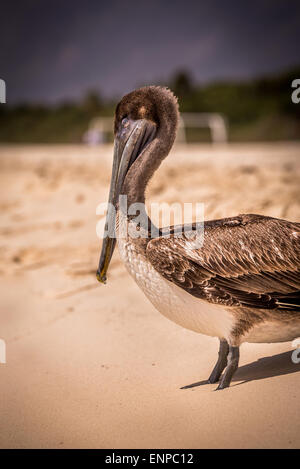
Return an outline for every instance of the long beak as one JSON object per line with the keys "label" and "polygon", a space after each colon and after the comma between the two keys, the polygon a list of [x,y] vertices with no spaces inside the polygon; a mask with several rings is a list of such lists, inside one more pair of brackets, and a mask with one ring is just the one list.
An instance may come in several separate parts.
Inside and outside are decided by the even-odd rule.
{"label": "long beak", "polygon": [[123,127],[117,134],[115,139],[114,148],[113,164],[107,211],[105,227],[105,236],[103,240],[99,264],[96,276],[99,282],[106,283],[106,275],[110,261],[112,257],[116,243],[116,210],[119,198],[126,175],[130,167],[144,148],[154,137],[156,129],[156,125],[146,120],[137,120],[135,121],[128,119],[126,127]]}

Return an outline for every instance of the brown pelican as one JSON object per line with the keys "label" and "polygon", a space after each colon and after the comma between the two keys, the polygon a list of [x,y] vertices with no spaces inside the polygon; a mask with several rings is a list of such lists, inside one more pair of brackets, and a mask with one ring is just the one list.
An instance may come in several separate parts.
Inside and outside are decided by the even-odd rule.
{"label": "brown pelican", "polygon": [[[116,210],[109,209],[107,214],[106,235],[103,241],[97,277],[100,282],[105,283],[107,270],[116,242],[112,232],[116,231],[120,255],[129,272],[152,303],[161,313],[181,326],[203,334],[218,337],[220,341],[219,358],[207,382],[214,383],[221,380],[217,389],[228,387],[239,362],[239,347],[242,342],[285,342],[300,336],[300,224],[265,216],[249,214],[204,222],[204,244],[197,248],[197,225],[186,226],[182,236],[177,236],[178,226],[157,231],[156,237],[151,236],[153,226],[144,209],[143,217],[137,219],[120,205],[120,195],[127,195],[127,206],[138,202],[144,208],[146,185],[172,147],[176,134],[179,115],[177,101],[171,91],[162,87],[149,86],[134,91],[123,97],[115,111],[115,147],[109,201]],[[131,235],[130,227],[141,233],[140,237]],[[120,232],[125,228],[121,237]]]}

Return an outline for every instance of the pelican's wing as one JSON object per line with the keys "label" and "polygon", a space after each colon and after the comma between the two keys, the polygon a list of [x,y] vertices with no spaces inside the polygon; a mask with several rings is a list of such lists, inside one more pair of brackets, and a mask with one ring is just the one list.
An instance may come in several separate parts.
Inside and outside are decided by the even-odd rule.
{"label": "pelican's wing", "polygon": [[241,215],[233,218],[204,222],[204,241],[202,247],[198,247],[199,235],[194,225],[190,230],[179,237],[180,227],[174,227],[160,237],[150,240],[147,246],[146,256],[153,266],[162,276],[185,290],[190,294],[208,301],[229,306],[244,306],[258,308],[276,308],[294,310],[300,310],[300,224],[258,215]]}

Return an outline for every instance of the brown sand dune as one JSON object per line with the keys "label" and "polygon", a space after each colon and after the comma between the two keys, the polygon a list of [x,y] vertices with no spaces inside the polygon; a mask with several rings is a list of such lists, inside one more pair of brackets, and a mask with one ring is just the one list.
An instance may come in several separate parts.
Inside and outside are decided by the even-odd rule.
{"label": "brown sand dune", "polygon": [[[164,318],[154,309],[126,272],[116,253],[109,272],[108,285],[102,286],[96,282],[95,275],[100,249],[100,240],[96,237],[97,204],[106,201],[111,168],[112,146],[93,148],[78,146],[1,146],[0,151],[1,183],[0,260],[1,295],[0,336],[6,342],[7,364],[0,364],[1,393],[0,404],[0,447],[20,448],[47,447],[151,448],[300,447],[299,401],[299,366],[291,362],[292,343],[266,345],[244,344],[241,349],[241,364],[231,388],[214,393],[215,385],[199,385],[207,378],[216,358],[218,341],[183,329]],[[206,220],[245,212],[258,213],[300,221],[300,144],[277,144],[176,147],[148,187],[149,200],[157,202],[204,202]]]}

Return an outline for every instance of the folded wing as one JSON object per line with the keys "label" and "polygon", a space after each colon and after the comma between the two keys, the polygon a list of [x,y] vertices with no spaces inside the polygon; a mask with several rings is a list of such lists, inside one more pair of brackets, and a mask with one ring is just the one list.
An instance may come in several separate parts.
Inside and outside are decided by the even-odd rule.
{"label": "folded wing", "polygon": [[173,227],[159,237],[151,240],[147,245],[146,256],[156,270],[166,279],[172,282],[192,295],[210,302],[227,306],[245,306],[253,308],[261,308],[300,311],[300,224],[278,219],[256,215],[242,215],[237,217],[205,222],[204,231],[203,245],[199,247],[199,240],[201,236],[196,225],[191,226],[180,237],[181,226]]}

